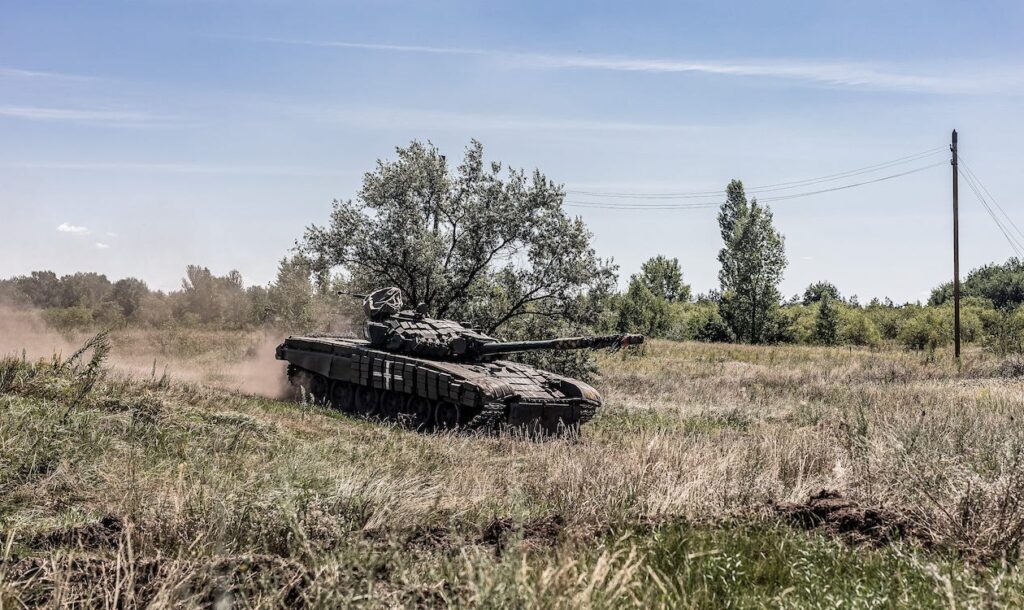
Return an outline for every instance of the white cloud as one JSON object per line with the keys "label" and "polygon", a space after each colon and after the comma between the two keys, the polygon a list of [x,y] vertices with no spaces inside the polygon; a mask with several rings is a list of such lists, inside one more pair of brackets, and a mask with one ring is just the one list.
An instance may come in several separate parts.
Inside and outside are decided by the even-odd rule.
{"label": "white cloud", "polygon": [[110,247],[109,245],[101,242],[96,242],[94,246],[98,249],[109,249]]}
{"label": "white cloud", "polygon": [[98,108],[63,108],[27,106],[0,105],[0,116],[20,119],[40,121],[60,121],[95,124],[107,126],[132,127],[170,127],[175,126],[175,117],[165,116],[136,111]]}
{"label": "white cloud", "polygon": [[73,225],[66,222],[57,226],[56,230],[60,232],[78,235],[82,235],[90,233],[88,227]]}
{"label": "white cloud", "polygon": [[1021,92],[1024,88],[1024,69],[1018,66],[1006,66],[982,70],[973,67],[958,72],[964,76],[950,76],[959,73],[946,66],[904,66],[895,64],[842,61],[812,61],[795,59],[755,60],[728,60],[677,58],[644,58],[579,54],[567,55],[512,52],[488,49],[312,40],[259,38],[263,42],[321,47],[331,47],[390,52],[457,55],[485,57],[502,62],[510,67],[542,69],[576,69],[656,73],[699,73],[738,77],[756,77],[788,80],[823,86],[943,94],[976,94],[1006,92]]}

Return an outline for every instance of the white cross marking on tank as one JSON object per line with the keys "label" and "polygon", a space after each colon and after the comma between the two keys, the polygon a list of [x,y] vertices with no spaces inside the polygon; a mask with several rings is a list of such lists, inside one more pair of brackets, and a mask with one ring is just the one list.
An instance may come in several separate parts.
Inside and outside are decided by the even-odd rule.
{"label": "white cross marking on tank", "polygon": [[384,372],[382,373],[374,370],[373,375],[382,377],[385,389],[391,390],[392,385],[392,381],[400,382],[404,379],[402,375],[394,374],[392,368],[393,362],[384,360]]}

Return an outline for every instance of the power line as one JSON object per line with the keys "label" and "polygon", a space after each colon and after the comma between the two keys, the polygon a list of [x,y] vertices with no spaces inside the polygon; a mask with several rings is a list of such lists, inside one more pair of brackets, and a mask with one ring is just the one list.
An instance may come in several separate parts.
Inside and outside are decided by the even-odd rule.
{"label": "power line", "polygon": [[[827,182],[883,170],[894,166],[924,159],[944,151],[944,147],[938,147],[917,153],[880,163],[838,173],[812,178],[752,187],[745,189],[747,193],[771,192],[786,190]],[[604,198],[651,199],[685,199],[706,198],[712,196],[720,196],[723,191],[701,191],[679,192],[649,193],[605,192],[578,190],[566,190],[568,194],[583,195]]]}
{"label": "power line", "polygon": [[[640,210],[671,210],[702,209],[718,207],[722,204],[721,200],[711,202],[689,203],[673,203],[655,204],[649,203],[631,204],[610,202],[566,200],[565,205],[575,207],[602,209]],[[894,179],[923,171],[946,164],[946,160],[909,170],[869,180],[818,190],[767,197],[758,200],[762,202],[775,202],[805,197],[848,189]]]}
{"label": "power line", "polygon": [[1005,210],[998,202],[980,179],[964,160],[960,155],[959,160],[964,169],[969,173],[971,178],[987,196],[988,200],[995,206],[1021,239],[1024,240],[1024,234]]}
{"label": "power line", "polygon": [[968,172],[961,170],[959,173],[965,180],[997,227],[1004,236],[1011,247],[1018,257],[1024,257],[1024,244],[1013,236],[1011,232],[1000,219],[986,199],[978,185]]}

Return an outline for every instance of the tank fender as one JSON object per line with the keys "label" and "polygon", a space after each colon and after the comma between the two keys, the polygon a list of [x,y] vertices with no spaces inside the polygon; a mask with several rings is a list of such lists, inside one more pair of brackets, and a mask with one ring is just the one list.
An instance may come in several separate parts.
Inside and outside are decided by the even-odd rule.
{"label": "tank fender", "polygon": [[598,391],[588,384],[578,380],[563,378],[558,378],[562,393],[571,398],[579,398],[600,403],[601,397]]}
{"label": "tank fender", "polygon": [[479,387],[486,397],[484,402],[505,402],[519,398],[518,393],[514,390],[512,385],[503,380],[490,377],[479,377],[477,378],[469,378],[467,382]]}
{"label": "tank fender", "polygon": [[333,358],[329,355],[284,347],[279,349],[280,358],[304,369],[326,376],[330,376],[331,369],[331,365]]}

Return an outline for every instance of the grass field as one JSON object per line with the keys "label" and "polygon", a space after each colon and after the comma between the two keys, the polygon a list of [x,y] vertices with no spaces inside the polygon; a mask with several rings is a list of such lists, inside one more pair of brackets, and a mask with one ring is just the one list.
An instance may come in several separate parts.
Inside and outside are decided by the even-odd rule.
{"label": "grass field", "polygon": [[654,341],[641,354],[600,355],[605,407],[578,437],[536,441],[516,436],[427,435],[348,418],[301,403],[230,391],[247,379],[231,372],[251,369],[273,389],[282,371],[260,365],[264,335],[239,333],[177,339],[154,333],[113,336],[109,369],[86,353],[69,361],[9,357],[0,364],[0,601],[1,606],[220,607],[660,607],[729,608],[1018,607],[1024,604],[1024,579],[1017,564],[1024,532],[1023,364],[978,352],[968,353],[960,370],[946,356],[839,348],[755,347]]}

